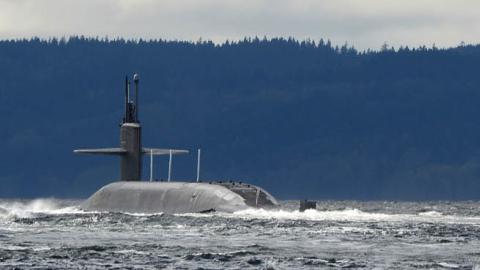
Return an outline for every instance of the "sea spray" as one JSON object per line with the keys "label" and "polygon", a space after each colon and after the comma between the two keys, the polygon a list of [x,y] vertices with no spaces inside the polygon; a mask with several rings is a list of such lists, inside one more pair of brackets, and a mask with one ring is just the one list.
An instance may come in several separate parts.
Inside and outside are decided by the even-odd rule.
{"label": "sea spray", "polygon": [[0,218],[29,218],[33,217],[38,214],[56,214],[81,213],[82,211],[78,209],[76,205],[76,201],[65,200],[61,200],[50,198],[41,198],[43,199],[27,200],[14,200],[10,201],[6,200],[0,200]]}

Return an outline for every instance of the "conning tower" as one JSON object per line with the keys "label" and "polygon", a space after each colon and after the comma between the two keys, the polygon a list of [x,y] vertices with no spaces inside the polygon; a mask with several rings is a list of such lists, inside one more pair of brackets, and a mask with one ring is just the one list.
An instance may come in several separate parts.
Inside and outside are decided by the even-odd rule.
{"label": "conning tower", "polygon": [[120,181],[140,181],[142,177],[142,158],[143,154],[156,155],[181,154],[185,154],[189,152],[186,150],[165,149],[151,148],[142,148],[141,127],[139,119],[139,78],[138,74],[134,74],[133,79],[135,86],[135,92],[133,100],[130,87],[131,83],[127,75],[125,79],[125,99],[124,103],[125,111],[120,129],[120,147],[116,148],[82,149],[74,150],[74,153],[96,154],[107,155],[115,155],[120,156]]}

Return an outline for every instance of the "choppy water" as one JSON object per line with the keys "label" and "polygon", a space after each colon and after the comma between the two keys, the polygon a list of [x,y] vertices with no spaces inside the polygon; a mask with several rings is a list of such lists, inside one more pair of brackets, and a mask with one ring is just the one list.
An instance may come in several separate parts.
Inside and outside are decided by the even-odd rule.
{"label": "choppy water", "polygon": [[335,268],[452,269],[480,269],[480,202],[451,203],[447,202],[417,203],[330,201],[320,202],[316,210],[308,210],[302,214],[297,211],[298,203],[293,201],[282,202],[282,209],[277,211],[249,210],[231,214],[223,213],[171,215],[161,214],[153,215],[110,213],[87,213],[76,209],[78,201],[44,199],[29,201],[0,200],[0,268],[58,268],[113,269],[117,268],[148,269],[166,268],[185,269],[295,269]]}

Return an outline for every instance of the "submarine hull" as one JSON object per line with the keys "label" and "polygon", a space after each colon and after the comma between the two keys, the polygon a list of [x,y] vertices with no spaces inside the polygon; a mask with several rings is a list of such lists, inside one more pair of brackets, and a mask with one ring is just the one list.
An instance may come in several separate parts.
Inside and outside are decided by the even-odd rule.
{"label": "submarine hull", "polygon": [[125,212],[132,213],[198,213],[214,211],[231,213],[237,211],[246,209],[250,207],[267,208],[275,207],[277,204],[276,200],[262,189],[253,185],[241,184],[221,184],[201,183],[179,182],[141,182],[121,181],[111,183],[101,188],[82,204],[80,208],[84,210],[91,211]]}
{"label": "submarine hull", "polygon": [[[122,123],[120,127],[120,147],[93,149],[80,149],[74,150],[75,153],[115,155],[120,157],[120,182],[114,182],[103,187],[95,193],[80,206],[80,208],[89,211],[127,212],[134,213],[193,213],[213,211],[228,212],[233,212],[251,207],[264,208],[276,207],[277,203],[275,199],[264,190],[256,186],[239,182],[227,181],[202,183],[180,182],[142,182],[142,155],[149,154],[153,163],[153,155],[170,155],[168,180],[170,179],[171,155],[188,153],[188,150],[143,148],[141,138],[142,130],[138,115],[139,111],[139,77],[136,73],[133,77],[135,85],[135,101],[131,101],[130,88],[130,81],[128,77],[125,78],[125,110]],[[199,178],[200,159],[198,159],[197,168],[197,182]]]}

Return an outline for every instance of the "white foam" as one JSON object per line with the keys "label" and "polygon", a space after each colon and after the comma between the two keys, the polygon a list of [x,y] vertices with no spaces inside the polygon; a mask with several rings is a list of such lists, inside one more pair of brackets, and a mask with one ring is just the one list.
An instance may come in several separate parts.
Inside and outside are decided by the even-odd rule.
{"label": "white foam", "polygon": [[435,217],[439,217],[443,216],[443,214],[439,212],[435,211],[426,211],[428,212],[424,212],[417,214],[420,216],[426,216]]}
{"label": "white foam", "polygon": [[369,222],[421,222],[444,223],[473,224],[480,224],[480,217],[452,216],[444,215],[438,212],[433,211],[416,214],[396,214],[374,213],[363,212],[363,211],[356,209],[352,209],[329,211],[320,211],[312,209],[301,212],[297,210],[293,211],[283,210],[275,210],[253,209],[254,208],[240,211],[234,213],[233,216],[240,218],[279,219],[282,220],[301,220],[324,221],[346,221]]}
{"label": "white foam", "polygon": [[129,253],[138,254],[145,255],[149,254],[149,252],[141,251],[130,249],[125,249],[123,250],[113,251],[113,253],[124,254],[131,254]]}
{"label": "white foam", "polygon": [[438,266],[445,268],[455,269],[459,269],[460,267],[459,265],[451,263],[443,262],[437,263]]}
{"label": "white foam", "polygon": [[[163,215],[163,212],[149,213],[140,213],[126,212],[122,212],[122,214],[133,216],[140,217],[147,217],[154,216]],[[88,213],[93,213],[91,212],[90,212]]]}
{"label": "white foam", "polygon": [[[321,211],[313,209],[309,209],[304,212],[296,210],[270,210],[250,208],[230,214],[220,213],[202,213],[176,214],[180,216],[202,217],[215,215],[228,217],[249,219],[253,218],[262,219],[295,220],[330,221],[386,222],[419,222],[442,223],[469,224],[480,225],[480,216],[473,217],[446,215],[436,211],[429,211],[416,214],[396,214],[374,213],[365,212],[358,209],[352,209],[325,211]],[[71,214],[84,214],[101,213],[99,212],[89,212],[81,210],[76,206],[66,206],[64,201],[53,199],[37,199],[29,201],[0,201],[0,219],[10,218],[15,217],[26,218],[33,217],[38,214],[48,214],[52,215]],[[144,214],[140,213],[124,213],[129,215],[141,217],[159,215],[163,213]]]}

